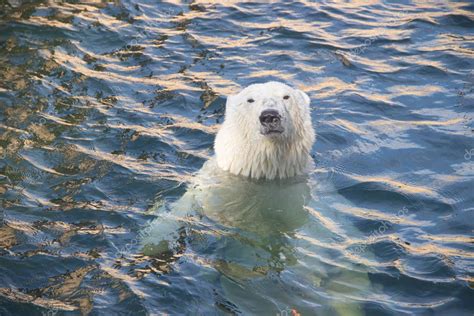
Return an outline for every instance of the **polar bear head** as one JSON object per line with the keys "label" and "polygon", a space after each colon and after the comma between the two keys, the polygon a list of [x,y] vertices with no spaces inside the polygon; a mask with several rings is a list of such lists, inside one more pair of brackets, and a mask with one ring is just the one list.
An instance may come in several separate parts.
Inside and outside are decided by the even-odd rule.
{"label": "polar bear head", "polygon": [[310,114],[310,99],[306,93],[278,82],[269,82],[262,84],[255,84],[246,88],[236,95],[232,95],[227,98],[225,119],[216,137],[215,144],[216,160],[219,167],[236,175],[240,175],[257,179],[263,178],[267,179],[288,178],[306,173],[312,164],[310,153],[315,137]]}

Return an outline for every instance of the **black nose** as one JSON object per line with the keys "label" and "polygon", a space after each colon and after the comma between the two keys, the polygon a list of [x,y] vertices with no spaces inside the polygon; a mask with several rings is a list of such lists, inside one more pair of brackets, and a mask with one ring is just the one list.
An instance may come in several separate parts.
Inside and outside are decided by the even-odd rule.
{"label": "black nose", "polygon": [[264,110],[261,114],[259,118],[260,121],[262,125],[266,126],[279,124],[281,119],[281,117],[277,110],[268,109],[270,110]]}

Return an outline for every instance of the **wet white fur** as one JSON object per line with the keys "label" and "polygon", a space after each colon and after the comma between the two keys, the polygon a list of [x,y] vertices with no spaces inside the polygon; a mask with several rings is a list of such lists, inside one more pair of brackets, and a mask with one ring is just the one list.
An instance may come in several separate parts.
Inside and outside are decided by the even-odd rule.
{"label": "wet white fur", "polygon": [[[315,139],[315,133],[312,125],[310,113],[310,99],[306,93],[278,82],[269,82],[262,84],[255,84],[246,88],[236,95],[232,95],[227,98],[225,119],[217,135],[215,142],[215,150],[217,165],[222,169],[236,175],[240,175],[257,179],[264,178],[269,180],[277,178],[283,179],[307,173],[313,164],[310,155],[310,151]],[[260,124],[259,117],[262,111],[268,109],[276,109],[282,116],[282,124],[285,130],[282,135],[265,136],[260,133]],[[254,99],[253,103],[246,102],[249,98]],[[286,100],[282,97],[286,95],[290,97]]]}

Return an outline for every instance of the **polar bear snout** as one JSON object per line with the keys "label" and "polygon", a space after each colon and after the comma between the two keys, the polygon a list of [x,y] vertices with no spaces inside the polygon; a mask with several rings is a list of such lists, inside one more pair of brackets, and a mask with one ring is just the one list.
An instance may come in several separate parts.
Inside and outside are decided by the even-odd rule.
{"label": "polar bear snout", "polygon": [[276,110],[272,109],[267,109],[263,111],[262,111],[259,117],[259,120],[261,124],[261,133],[264,135],[275,134],[279,134],[283,133],[284,130],[281,123],[281,117],[280,113]]}
{"label": "polar bear snout", "polygon": [[260,121],[263,126],[268,126],[276,124],[280,124],[281,120],[281,117],[277,110],[269,109],[268,110],[264,110],[261,114],[259,118]]}

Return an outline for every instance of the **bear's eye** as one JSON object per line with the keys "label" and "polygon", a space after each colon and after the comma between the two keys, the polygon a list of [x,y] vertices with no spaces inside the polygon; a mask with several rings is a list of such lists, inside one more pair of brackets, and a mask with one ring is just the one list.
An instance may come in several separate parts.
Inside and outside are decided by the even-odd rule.
{"label": "bear's eye", "polygon": [[249,103],[253,103],[254,101],[254,99],[252,98],[250,98],[246,101]]}
{"label": "bear's eye", "polygon": [[287,100],[291,97],[289,95],[285,95],[283,98],[285,100]]}

